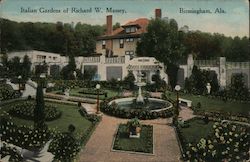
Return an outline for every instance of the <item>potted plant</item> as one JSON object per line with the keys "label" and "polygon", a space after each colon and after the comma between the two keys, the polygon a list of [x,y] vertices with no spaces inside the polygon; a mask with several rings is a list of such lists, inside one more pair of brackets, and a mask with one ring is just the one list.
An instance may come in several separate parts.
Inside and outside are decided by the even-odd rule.
{"label": "potted plant", "polygon": [[139,137],[140,135],[141,128],[141,124],[139,120],[137,119],[139,118],[135,118],[131,119],[131,120],[127,122],[128,129],[129,131],[129,135],[130,137],[135,136]]}

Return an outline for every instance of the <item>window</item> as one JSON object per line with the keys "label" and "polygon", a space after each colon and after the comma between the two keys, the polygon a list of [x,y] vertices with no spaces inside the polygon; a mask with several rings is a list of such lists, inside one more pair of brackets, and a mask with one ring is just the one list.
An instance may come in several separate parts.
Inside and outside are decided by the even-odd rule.
{"label": "window", "polygon": [[136,28],[137,29],[134,25],[133,27],[126,27],[125,29],[126,33],[129,33],[136,32]]}
{"label": "window", "polygon": [[133,42],[135,40],[132,38],[128,38],[127,37],[126,42]]}
{"label": "window", "polygon": [[134,53],[134,51],[125,51],[125,55],[133,55]]}
{"label": "window", "polygon": [[53,57],[53,60],[56,60],[56,57]]}
{"label": "window", "polygon": [[136,28],[135,27],[131,27],[130,32],[135,32],[136,30]]}
{"label": "window", "polygon": [[105,49],[106,47],[106,41],[104,39],[102,42],[102,49]]}
{"label": "window", "polygon": [[122,39],[120,39],[120,48],[123,48],[124,46],[124,40]]}
{"label": "window", "polygon": [[130,28],[128,27],[126,28],[125,29],[126,33],[130,33]]}

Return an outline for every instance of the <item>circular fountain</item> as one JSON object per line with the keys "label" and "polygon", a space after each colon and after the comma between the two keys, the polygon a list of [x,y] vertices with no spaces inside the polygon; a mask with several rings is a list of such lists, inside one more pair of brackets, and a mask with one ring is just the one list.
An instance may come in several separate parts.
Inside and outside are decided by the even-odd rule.
{"label": "circular fountain", "polygon": [[140,70],[140,64],[137,76],[137,82],[134,84],[138,86],[138,93],[136,97],[122,98],[117,99],[113,100],[108,103],[109,106],[115,104],[120,110],[129,111],[127,110],[138,111],[143,111],[156,112],[160,112],[169,109],[173,107],[172,103],[169,102],[164,100],[155,98],[151,98],[143,97],[142,94],[142,87],[146,85],[146,83],[142,82],[142,79],[143,75]]}

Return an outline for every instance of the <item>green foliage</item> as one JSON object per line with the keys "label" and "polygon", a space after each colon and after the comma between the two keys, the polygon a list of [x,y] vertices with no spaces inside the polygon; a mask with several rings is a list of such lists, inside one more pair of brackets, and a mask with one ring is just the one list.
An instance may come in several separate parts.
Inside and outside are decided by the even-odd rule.
{"label": "green foliage", "polygon": [[249,149],[249,138],[250,136],[249,131],[249,127],[238,125],[226,123],[215,123],[213,126],[213,130],[211,136],[207,138],[203,138],[197,143],[193,143],[187,144],[186,148],[185,149],[184,157],[188,160],[195,161],[193,160],[204,161],[243,161],[247,159],[248,157],[247,153]]}
{"label": "green foliage", "polygon": [[71,133],[66,132],[64,133],[58,134],[56,138],[51,142],[48,151],[50,152],[54,155],[54,159],[64,161],[73,161],[74,158],[79,151],[80,149],[80,144],[78,140],[73,136],[72,135]]}
{"label": "green foliage", "polygon": [[92,81],[97,71],[97,67],[93,66],[88,66],[88,67],[87,69],[85,65],[84,69],[83,78],[85,81]]}
{"label": "green foliage", "polygon": [[11,99],[15,98],[20,97],[20,93],[17,92],[13,90],[13,89],[10,85],[6,84],[4,84],[0,83],[0,101]]}
{"label": "green foliage", "polygon": [[72,80],[76,79],[74,75],[75,69],[76,71],[76,67],[75,58],[72,56],[69,57],[69,61],[68,65],[64,66],[61,71],[62,78],[65,80]]}
{"label": "green foliage", "polygon": [[95,48],[96,41],[96,37],[102,35],[104,32],[104,27],[99,25],[92,25],[77,23],[74,29],[72,28],[70,24],[66,23],[59,22],[55,23],[42,23],[38,22],[34,23],[28,22],[23,22],[19,23],[5,19],[1,19],[1,28],[2,32],[1,37],[2,42],[1,46],[1,50],[4,54],[8,51],[28,50],[33,49],[50,52],[59,53],[67,55],[77,55],[86,56],[94,52]]}
{"label": "green foliage", "polygon": [[47,73],[48,67],[49,66],[45,63],[38,65],[35,66],[35,75],[39,77],[42,73]]}
{"label": "green foliage", "polygon": [[183,39],[183,45],[184,43],[186,49],[185,52],[187,54],[191,53],[195,53],[198,60],[199,59],[210,59],[221,56],[225,56],[229,61],[243,61],[250,60],[249,49],[248,45],[249,43],[249,38],[246,37],[240,38],[237,36],[233,38],[224,36],[223,34],[219,34],[217,33],[213,34],[196,31],[197,32],[193,32],[185,33]]}
{"label": "green foliage", "polygon": [[50,132],[49,132],[46,130],[34,130],[33,128],[24,126],[18,126],[14,124],[8,114],[3,114],[2,112],[0,120],[1,125],[1,129],[0,133],[2,134],[1,140],[29,150],[38,149],[42,148],[49,139],[50,137]]}
{"label": "green foliage", "polygon": [[196,66],[194,66],[192,71],[192,75],[188,78],[185,79],[185,90],[186,88],[187,92],[197,94],[207,94],[207,89],[206,87],[207,83],[210,83],[211,87],[211,92],[209,93],[213,94],[217,92],[218,92],[219,88],[219,84],[218,82],[217,75],[215,72],[203,70],[198,69],[198,67]]}
{"label": "green foliage", "polygon": [[249,100],[250,94],[248,91],[248,89],[245,84],[244,79],[243,81],[244,77],[243,74],[237,74],[232,77],[231,84],[229,85],[228,92],[228,97],[233,98],[239,100]]}
{"label": "green foliage", "polygon": [[152,81],[154,81],[154,83],[147,86],[147,89],[150,89],[150,91],[164,91],[164,90],[166,86],[166,84],[164,80],[163,81],[160,75],[160,71],[158,69],[156,73],[157,74],[152,75]]}
{"label": "green foliage", "polygon": [[125,87],[131,90],[135,89],[134,88],[134,83],[135,79],[134,75],[132,71],[128,71],[128,75],[124,78],[123,82]]}
{"label": "green foliage", "polygon": [[3,158],[8,155],[10,155],[10,157],[9,161],[14,162],[20,162],[24,161],[23,157],[21,156],[19,152],[15,147],[11,147],[7,145],[4,143],[5,144],[1,145],[0,154],[1,154],[1,158]]}
{"label": "green foliage", "polygon": [[45,120],[45,106],[43,92],[43,88],[41,84],[42,83],[39,83],[37,88],[36,97],[36,103],[34,111],[34,127],[38,129],[46,129],[47,125],[46,127]]}
{"label": "green foliage", "polygon": [[113,147],[113,149],[118,150],[129,151],[138,152],[149,153],[153,153],[153,126],[149,125],[142,125],[141,128],[140,137],[138,138],[129,138],[129,136],[128,129],[126,124],[120,124],[116,135]]}
{"label": "green foliage", "polygon": [[170,80],[170,84],[174,86],[175,84],[176,86],[176,81],[178,66],[176,65],[180,59],[183,55],[184,51],[184,47],[182,44],[181,39],[182,41],[182,36],[178,30],[178,26],[177,22],[173,19],[169,21],[165,21],[161,19],[152,19],[149,24],[147,28],[148,32],[143,35],[141,41],[138,45],[136,51],[137,55],[140,56],[149,56],[154,57],[158,60],[161,60],[167,67],[167,72],[169,76]]}
{"label": "green foliage", "polygon": [[9,60],[8,61],[8,56],[4,54],[1,58],[3,66],[0,67],[0,77],[17,78],[19,75],[22,76],[22,80],[26,81],[31,75],[31,63],[29,58],[26,54],[24,57],[22,62],[20,62],[20,58],[19,57],[15,57]]}
{"label": "green foliage", "polygon": [[130,127],[140,127],[141,125],[141,124],[138,118],[134,118],[132,119],[127,122],[127,126]]}
{"label": "green foliage", "polygon": [[[13,104],[8,112],[13,116],[15,116],[23,119],[30,120],[35,120],[34,115],[35,103],[31,101],[32,102],[28,101],[25,102]],[[58,119],[62,114],[62,112],[57,110],[58,109],[54,106],[49,104],[45,104],[45,110],[44,108],[45,117],[45,121],[50,121]]]}

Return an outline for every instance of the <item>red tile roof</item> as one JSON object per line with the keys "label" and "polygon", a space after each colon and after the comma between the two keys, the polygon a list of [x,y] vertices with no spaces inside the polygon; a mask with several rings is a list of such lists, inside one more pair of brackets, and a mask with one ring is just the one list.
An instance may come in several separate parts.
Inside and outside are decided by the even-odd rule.
{"label": "red tile roof", "polygon": [[[136,35],[144,33],[148,30],[146,29],[149,23],[149,20],[146,18],[140,18],[134,21],[131,21],[114,30],[113,29],[112,35],[106,35],[106,34],[102,36],[101,35],[101,39],[103,37],[110,37],[122,35],[124,36],[125,35]],[[138,28],[136,32],[131,33],[127,33],[125,32],[125,28],[123,28],[127,26],[138,26]]]}

